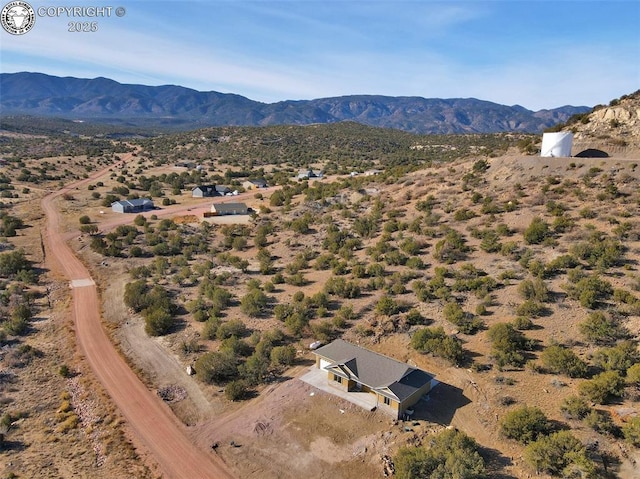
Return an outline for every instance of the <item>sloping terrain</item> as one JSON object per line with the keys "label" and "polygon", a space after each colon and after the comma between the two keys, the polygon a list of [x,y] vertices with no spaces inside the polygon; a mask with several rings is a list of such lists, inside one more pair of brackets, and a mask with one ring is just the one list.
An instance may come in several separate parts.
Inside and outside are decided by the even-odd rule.
{"label": "sloping terrain", "polygon": [[604,152],[610,156],[636,157],[640,151],[640,91],[633,93],[611,101],[608,105],[598,105],[590,112],[578,115],[563,129],[574,131],[574,156],[585,150],[598,150]]}
{"label": "sloping terrain", "polygon": [[[638,410],[640,307],[640,160],[629,147],[623,156],[600,158],[545,158],[523,155],[499,138],[492,142],[473,136],[409,140],[398,136],[389,144],[363,127],[297,129],[216,129],[140,141],[128,164],[59,197],[63,233],[99,284],[107,329],[119,342],[124,356],[150,389],[160,391],[197,446],[221,457],[239,477],[295,477],[303,470],[314,470],[319,477],[349,478],[382,473],[381,455],[395,456],[402,445],[428,447],[433,433],[453,425],[477,440],[491,477],[520,478],[537,473],[528,456],[529,447],[505,435],[504,421],[523,406],[541,409],[548,433],[564,429],[578,441],[580,462],[569,464],[589,477],[637,478],[638,449],[628,431]],[[2,456],[4,473],[40,477],[150,477],[145,451],[136,452],[122,434],[128,427],[91,375],[83,356],[73,353],[67,284],[49,272],[40,285],[28,272],[15,271],[2,279],[11,294],[2,295],[2,368],[13,380],[2,384],[2,416],[10,421]],[[435,373],[440,383],[413,422],[397,424],[310,389],[295,379],[311,364],[310,341],[341,337]],[[3,177],[5,255],[15,244],[43,269],[39,230],[42,216],[34,199],[112,164],[132,146],[91,139],[3,137]],[[195,184],[221,183],[240,189],[244,178],[260,176],[276,187],[241,196],[257,213],[253,222],[238,224],[199,223],[193,220],[215,200],[190,198]],[[119,215],[108,209],[112,200],[133,195],[151,196],[161,208],[142,217]],[[23,288],[40,288],[27,329],[18,331],[17,298],[25,295]],[[620,114],[617,124],[590,116],[583,126],[609,122],[611,139],[617,131],[637,132]],[[299,167],[327,168],[324,180],[296,181]],[[141,358],[141,350],[170,358],[152,371]],[[160,302],[159,310],[139,303],[150,290]],[[449,347],[418,341],[427,329]],[[581,414],[568,407],[580,396],[590,398]],[[13,216],[21,216],[27,224],[10,237]],[[246,386],[242,401],[231,401],[229,391]],[[51,157],[56,148],[72,148],[74,153]],[[176,165],[182,159],[193,160],[201,169]],[[225,360],[222,375],[210,359]],[[174,378],[181,373],[188,387],[178,387]],[[603,379],[615,381],[601,393]],[[98,420],[85,412],[92,404]],[[183,372],[195,365],[195,377]],[[306,148],[323,151],[316,158]]]}

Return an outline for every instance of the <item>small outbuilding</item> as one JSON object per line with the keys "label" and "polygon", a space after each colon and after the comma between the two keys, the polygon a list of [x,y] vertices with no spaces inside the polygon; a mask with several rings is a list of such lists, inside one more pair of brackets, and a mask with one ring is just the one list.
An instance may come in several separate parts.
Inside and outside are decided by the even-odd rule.
{"label": "small outbuilding", "polygon": [[224,196],[231,193],[231,189],[229,187],[222,185],[202,185],[195,187],[192,191],[192,197],[196,197],[200,198],[205,197],[209,197]]}
{"label": "small outbuilding", "polygon": [[211,208],[211,212],[214,216],[235,215],[248,215],[250,212],[250,210],[245,203],[221,203],[217,204],[213,204]]}
{"label": "small outbuilding", "polygon": [[297,178],[299,180],[304,180],[314,178],[322,178],[324,173],[320,170],[306,169],[308,170],[300,170],[298,175]]}
{"label": "small outbuilding", "polygon": [[154,210],[154,205],[153,201],[147,198],[138,198],[140,199],[123,200],[117,201],[111,204],[112,210],[119,213],[138,213],[146,211]]}

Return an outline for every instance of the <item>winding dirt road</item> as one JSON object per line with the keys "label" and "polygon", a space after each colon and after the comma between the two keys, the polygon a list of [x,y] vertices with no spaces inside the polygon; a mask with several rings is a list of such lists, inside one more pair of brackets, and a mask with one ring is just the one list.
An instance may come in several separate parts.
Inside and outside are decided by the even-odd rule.
{"label": "winding dirt road", "polygon": [[[46,263],[53,270],[59,271],[69,279],[72,290],[73,308],[72,312],[78,345],[98,379],[126,419],[137,439],[152,455],[167,478],[183,479],[203,479],[210,478],[229,479],[233,477],[224,463],[212,451],[199,449],[188,438],[185,428],[175,417],[171,411],[156,395],[149,391],[128,366],[111,343],[101,323],[100,304],[95,284],[88,271],[66,243],[60,227],[60,214],[55,205],[54,200],[65,193],[94,180],[109,170],[113,166],[43,198],[42,207],[47,217],[47,225],[44,237],[47,252]],[[122,155],[125,163],[132,155]]]}

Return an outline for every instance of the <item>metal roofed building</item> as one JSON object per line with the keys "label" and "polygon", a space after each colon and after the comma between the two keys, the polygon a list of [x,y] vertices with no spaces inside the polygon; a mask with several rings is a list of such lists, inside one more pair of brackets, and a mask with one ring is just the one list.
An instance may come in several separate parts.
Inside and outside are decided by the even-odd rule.
{"label": "metal roofed building", "polygon": [[119,213],[137,213],[152,210],[154,209],[154,205],[153,201],[147,198],[137,198],[139,199],[123,200],[117,201],[111,204],[112,210]]}
{"label": "metal roofed building", "polygon": [[402,417],[410,407],[414,405],[425,395],[430,391],[433,375],[407,364],[352,344],[343,340],[339,339],[327,345],[319,348],[313,352],[316,356],[316,367],[326,371],[329,384],[344,391],[353,392],[369,393],[375,395],[377,407],[387,413],[397,418]]}

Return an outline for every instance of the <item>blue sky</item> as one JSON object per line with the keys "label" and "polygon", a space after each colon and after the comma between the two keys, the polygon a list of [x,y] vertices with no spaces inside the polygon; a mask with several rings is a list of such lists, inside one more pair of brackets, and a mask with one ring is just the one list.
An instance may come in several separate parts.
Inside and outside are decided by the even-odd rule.
{"label": "blue sky", "polygon": [[[36,11],[43,6],[120,6],[126,9],[124,17],[93,18],[37,17],[34,29],[17,37],[1,31],[1,72],[35,71],[55,75],[88,78],[103,76],[121,82],[151,85],[176,84],[203,91],[233,92],[262,102],[305,99],[354,94],[374,94],[436,98],[476,98],[509,105],[518,104],[533,110],[556,107],[568,104],[594,106],[640,89],[640,1],[521,0],[497,1],[362,0],[207,1],[112,0],[70,3],[65,1],[29,2]],[[97,32],[68,33],[69,21],[97,21]]]}

